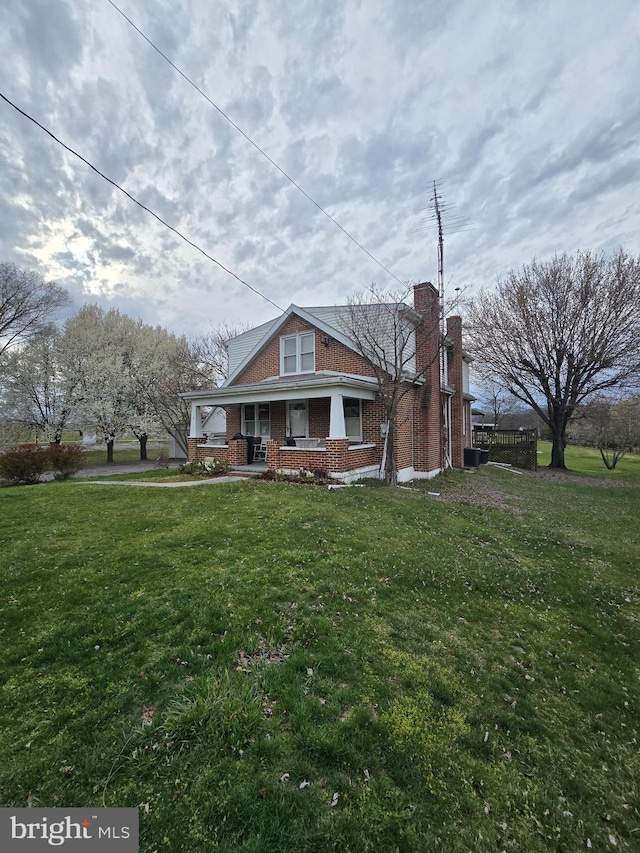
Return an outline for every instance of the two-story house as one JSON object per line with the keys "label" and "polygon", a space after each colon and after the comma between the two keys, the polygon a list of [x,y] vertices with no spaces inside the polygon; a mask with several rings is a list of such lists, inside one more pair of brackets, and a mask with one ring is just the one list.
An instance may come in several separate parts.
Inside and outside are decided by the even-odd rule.
{"label": "two-story house", "polygon": [[[188,444],[190,460],[213,457],[238,467],[257,462],[276,471],[322,470],[345,483],[367,476],[380,477],[389,437],[393,433],[398,481],[434,477],[445,465],[463,466],[463,448],[471,443],[469,357],[463,352],[461,317],[448,317],[446,335],[440,331],[438,292],[429,282],[413,287],[414,306],[393,306],[393,316],[406,324],[401,380],[404,385],[393,430],[389,430],[380,392],[380,360],[397,345],[393,330],[380,326],[379,335],[390,339],[367,351],[354,329],[354,312],[374,312],[382,306],[369,305],[304,308],[292,305],[280,316],[228,341],[229,375],[223,386],[208,391],[188,392],[181,396],[191,401],[192,413]],[[226,411],[226,437],[213,439],[203,432],[203,415],[214,406]],[[388,361],[389,372],[398,362]]]}

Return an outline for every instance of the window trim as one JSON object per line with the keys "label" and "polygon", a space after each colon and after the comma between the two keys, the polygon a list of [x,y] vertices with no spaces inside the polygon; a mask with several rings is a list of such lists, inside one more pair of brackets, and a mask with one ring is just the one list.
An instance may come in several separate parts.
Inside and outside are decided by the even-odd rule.
{"label": "window trim", "polygon": [[[248,403],[242,404],[242,430],[243,434],[249,434],[246,425],[247,424],[246,411],[247,406],[254,406],[254,420],[253,418],[254,427],[253,436],[260,436],[266,439],[270,438],[271,414],[269,402],[265,403],[257,403]],[[259,419],[259,410],[262,405],[268,408],[269,416],[268,425],[269,423],[269,431],[267,435],[262,435],[260,431],[260,424],[266,422]]]}
{"label": "window trim", "polygon": [[[362,442],[363,438],[363,425],[362,402],[362,398],[355,398],[343,397],[343,414],[345,426],[345,436],[351,441],[357,441]],[[358,417],[359,423],[359,435],[348,435],[347,424],[347,417],[345,413],[345,410],[348,400],[350,404],[357,402],[359,411]],[[349,418],[349,420],[355,420],[355,418]]]}
{"label": "window trim", "polygon": [[[315,362],[316,349],[315,344],[315,331],[306,331],[280,337],[280,376],[288,376],[300,374],[314,373],[316,369]],[[313,341],[313,347],[311,351],[313,358],[313,366],[308,369],[302,369],[302,356],[310,353],[302,353],[302,338],[311,337]],[[296,369],[292,371],[285,371],[285,342],[295,340],[295,365]],[[287,358],[293,357],[293,354],[287,354]]]}

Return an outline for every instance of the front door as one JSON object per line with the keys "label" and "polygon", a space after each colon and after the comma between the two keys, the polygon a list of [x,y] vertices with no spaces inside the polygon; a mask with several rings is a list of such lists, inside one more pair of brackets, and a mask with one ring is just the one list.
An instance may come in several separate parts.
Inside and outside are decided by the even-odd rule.
{"label": "front door", "polygon": [[295,437],[308,437],[308,411],[307,400],[303,401],[289,401],[287,409],[287,425],[288,435]]}

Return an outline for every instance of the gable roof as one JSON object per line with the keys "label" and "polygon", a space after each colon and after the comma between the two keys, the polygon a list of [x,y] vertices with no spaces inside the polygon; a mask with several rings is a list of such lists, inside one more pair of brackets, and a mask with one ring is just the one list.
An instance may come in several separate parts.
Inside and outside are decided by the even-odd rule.
{"label": "gable roof", "polygon": [[234,359],[230,351],[229,375],[221,387],[229,387],[248,365],[285,324],[291,315],[295,314],[308,323],[346,346],[357,353],[355,345],[334,323],[338,323],[340,317],[346,317],[347,306],[312,308],[304,308],[291,304],[280,317],[259,326],[231,339],[234,343]]}

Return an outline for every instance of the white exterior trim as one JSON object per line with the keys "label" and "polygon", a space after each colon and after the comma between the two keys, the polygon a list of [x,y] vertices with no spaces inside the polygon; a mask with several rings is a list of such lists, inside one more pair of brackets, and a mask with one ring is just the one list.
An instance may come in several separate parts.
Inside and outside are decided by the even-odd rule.
{"label": "white exterior trim", "polygon": [[329,475],[332,479],[336,479],[346,483],[350,483],[366,477],[380,479],[380,469],[377,464],[373,464],[344,472],[339,472],[330,473]]}
{"label": "white exterior trim", "polygon": [[354,377],[339,374],[322,376],[322,378],[317,378],[309,380],[302,377],[298,380],[269,383],[256,383],[248,385],[239,385],[205,391],[180,393],[181,398],[191,400],[192,405],[207,406],[233,405],[238,403],[271,402],[279,400],[294,400],[329,397],[334,393],[349,397],[357,397],[367,400],[374,400],[378,390],[377,381],[372,377]]}
{"label": "white exterior trim", "polygon": [[[315,331],[310,331],[300,332],[280,337],[280,361],[279,376],[284,377],[293,376],[303,374],[316,373],[316,365]],[[311,338],[313,342],[313,367],[308,369],[302,369],[302,338]],[[296,369],[291,371],[285,371],[285,357],[291,358],[293,355],[295,362]],[[285,352],[286,341],[295,340],[295,353],[287,355]]]}
{"label": "white exterior trim", "polygon": [[441,471],[440,467],[427,472],[417,471],[416,472],[413,466],[409,466],[398,470],[397,475],[397,482],[407,482],[414,479],[425,479],[429,480],[435,478]]}

